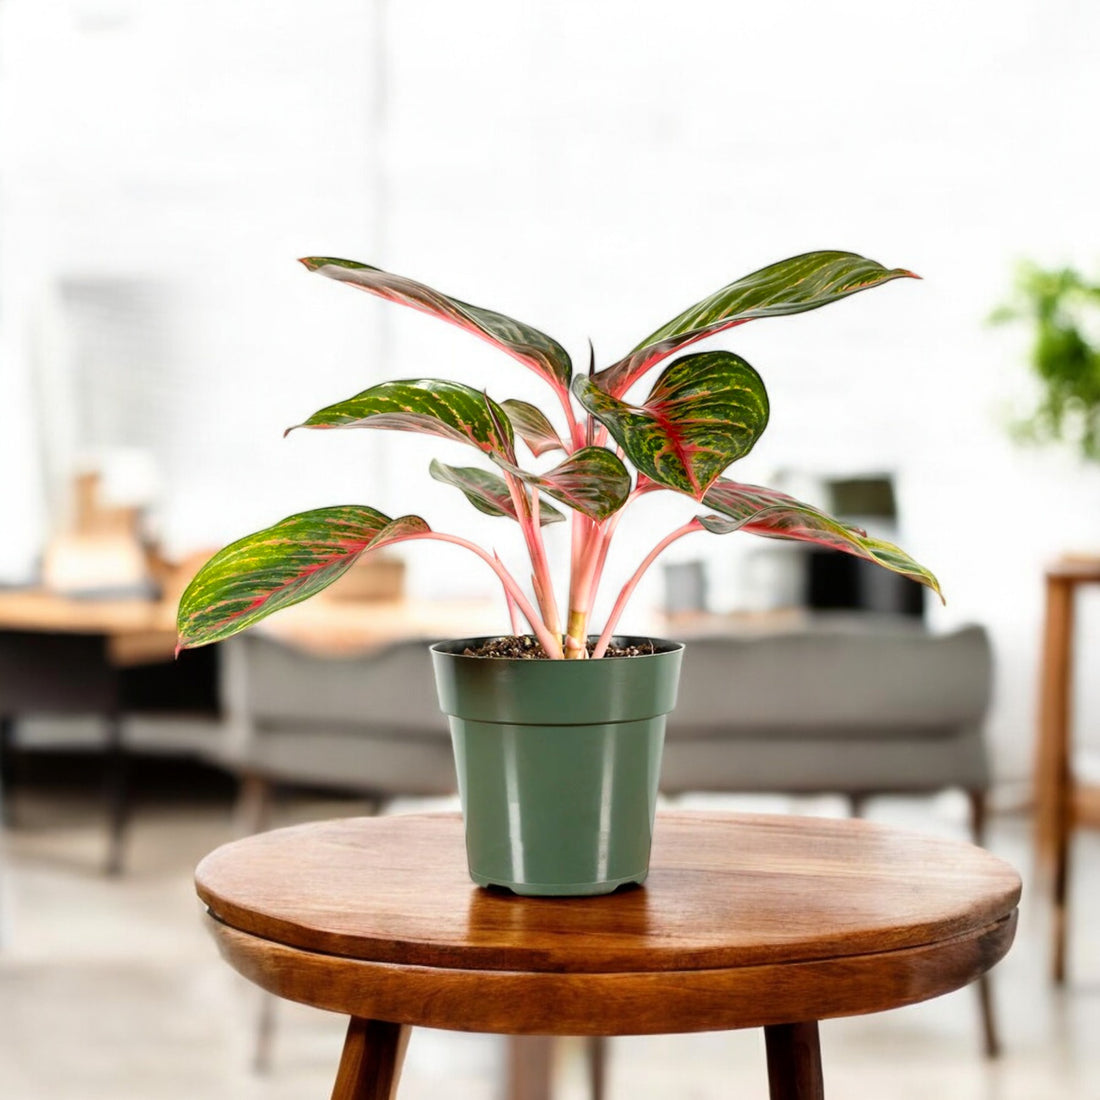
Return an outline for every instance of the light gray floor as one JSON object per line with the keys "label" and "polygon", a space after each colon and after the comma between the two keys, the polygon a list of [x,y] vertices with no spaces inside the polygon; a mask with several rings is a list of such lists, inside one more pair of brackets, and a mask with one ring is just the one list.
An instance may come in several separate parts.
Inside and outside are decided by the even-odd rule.
{"label": "light gray floor", "polygon": [[[221,963],[202,929],[190,879],[193,866],[206,851],[231,837],[225,808],[140,809],[133,831],[128,874],[112,881],[97,873],[105,835],[95,802],[22,799],[20,828],[6,835],[0,862],[0,1094],[3,1100],[284,1100],[328,1097],[345,1026],[338,1016],[280,1003],[273,1071],[263,1078],[248,1069],[259,995]],[[1071,985],[1058,994],[1047,983],[1046,916],[1036,897],[1025,897],[1017,945],[997,971],[995,989],[1007,1054],[993,1065],[980,1056],[973,991],[967,989],[929,1003],[873,1017],[825,1022],[821,1028],[829,1100],[1100,1100],[1100,934],[1100,834],[1084,834],[1077,845]],[[613,1040],[609,1092],[613,1098],[676,1100],[767,1097],[762,1037],[754,1032]],[[501,1042],[491,1037],[420,1031],[413,1036],[402,1084],[402,1100],[436,1100],[441,1096],[486,1100],[500,1096]],[[869,817],[961,836],[962,803],[948,795],[935,800],[883,800],[871,804]],[[995,818],[989,846],[1030,875],[1028,823],[1021,817]],[[569,1100],[585,1097],[579,1046],[566,1040],[558,1050],[557,1096]],[[840,806],[828,800],[772,800],[704,801],[701,805],[837,813]],[[350,805],[298,800],[280,810],[279,823],[352,812]]]}

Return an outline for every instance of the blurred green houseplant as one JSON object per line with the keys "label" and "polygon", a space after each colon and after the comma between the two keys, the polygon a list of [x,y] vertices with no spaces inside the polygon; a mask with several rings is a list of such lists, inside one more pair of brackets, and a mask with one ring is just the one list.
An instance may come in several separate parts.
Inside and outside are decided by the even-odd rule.
{"label": "blurred green houseplant", "polygon": [[1038,402],[1031,411],[1010,424],[1013,436],[1021,442],[1039,444],[1058,442],[1070,443],[1086,461],[1100,461],[1100,335],[1089,335],[1089,324],[1100,334],[1100,287],[1072,268],[1045,269],[1027,261],[1018,267],[1012,300],[991,315],[992,323],[1024,322],[1031,326],[1033,338],[1028,359],[1040,386]]}
{"label": "blurred green houseplant", "polygon": [[[575,374],[566,350],[545,333],[496,312],[458,301],[410,279],[349,260],[315,257],[301,261],[310,271],[441,318],[493,344],[533,371],[546,383],[559,411],[559,424],[527,401],[495,400],[480,390],[453,381],[425,378],[382,383],[312,414],[300,427],[318,429],[379,428],[430,434],[472,446],[493,468],[431,464],[431,476],[458,489],[483,513],[517,520],[529,559],[533,602],[499,557],[457,535],[434,531],[419,515],[392,517],[360,504],[326,507],[299,514],[239,540],[218,553],[199,571],[182,597],[178,615],[179,647],[201,646],[229,637],[279,609],[302,601],[336,580],[364,553],[405,540],[436,539],[465,547],[492,568],[504,586],[515,632],[521,612],[548,658],[603,657],[622,610],[645,570],[671,542],[699,530],[720,534],[741,530],[760,536],[818,543],[857,555],[940,591],[934,576],[898,548],[777,491],[722,477],[729,465],[749,452],[766,426],[770,407],[762,378],[743,358],[721,349],[680,356],[664,368],[644,399],[635,405],[626,393],[662,361],[694,342],[750,320],[805,312],[911,274],[846,252],[811,252],[782,261],[733,282],[684,311],[605,369]],[[611,540],[624,509],[644,494],[659,490],[678,492],[700,504],[705,511],[657,541],[622,588],[594,646],[589,646],[589,622]],[[565,519],[557,504],[572,512],[570,571],[564,617],[551,579],[542,528]],[[554,465],[537,471],[516,454],[521,439],[532,458],[554,454]]]}

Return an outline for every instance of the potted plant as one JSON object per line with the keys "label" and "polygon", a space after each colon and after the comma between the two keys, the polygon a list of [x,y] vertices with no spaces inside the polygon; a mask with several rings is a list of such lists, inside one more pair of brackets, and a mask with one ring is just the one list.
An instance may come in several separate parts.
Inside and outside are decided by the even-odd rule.
{"label": "potted plant", "polygon": [[1073,268],[1045,269],[1032,263],[1022,263],[1016,273],[1014,300],[994,312],[990,319],[994,323],[1025,321],[1032,325],[1033,337],[1029,360],[1040,390],[1035,408],[1010,424],[1014,439],[1026,443],[1070,442],[1086,461],[1100,461],[1100,346],[1090,333],[1100,313],[1100,285],[1089,281]]}
{"label": "potted plant", "polygon": [[[364,505],[331,506],[294,515],[225,547],[201,568],[181,598],[178,620],[180,648],[226,639],[281,608],[305,600],[338,578],[363,554],[403,541],[434,539],[464,547],[499,577],[511,617],[512,635],[438,643],[431,650],[441,705],[450,718],[472,879],[529,894],[599,894],[646,877],[666,715],[673,709],[682,645],[671,641],[615,636],[620,615],[644,573],[668,545],[699,530],[721,535],[739,530],[767,537],[821,543],[854,554],[939,590],[935,577],[900,550],[787,495],[723,477],[730,464],[748,453],[767,425],[769,407],[764,382],[744,359],[723,349],[683,355],[662,368],[646,397],[628,402],[628,390],[665,360],[694,342],[752,319],[804,312],[912,273],[844,252],[814,252],[782,261],[732,283],[687,309],[609,367],[575,374],[567,351],[548,335],[506,316],[458,301],[410,279],[352,261],[312,257],[301,261],[311,271],[442,318],[501,348],[545,381],[556,403],[558,422],[527,401],[494,399],[469,385],[431,378],[384,382],[312,414],[299,428],[382,428],[425,433],[470,445],[489,465],[459,467],[432,461],[430,475],[460,490],[477,510],[516,522],[531,565],[531,597],[500,558],[459,535],[434,530],[418,515],[389,516]],[[703,511],[664,535],[644,554],[597,632],[589,622],[612,538],[623,513],[640,497],[662,489],[683,494]],[[564,615],[551,577],[543,529],[566,519],[559,505],[571,512],[571,556]],[[520,458],[519,444],[541,462],[539,470]]]}

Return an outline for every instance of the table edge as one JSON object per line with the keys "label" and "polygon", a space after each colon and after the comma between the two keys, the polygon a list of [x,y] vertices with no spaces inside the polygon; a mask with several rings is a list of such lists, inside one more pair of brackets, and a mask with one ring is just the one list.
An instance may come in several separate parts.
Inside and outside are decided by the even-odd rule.
{"label": "table edge", "polygon": [[277,996],[319,1008],[365,1018],[450,1030],[511,1034],[562,1035],[665,1034],[734,1029],[872,1013],[924,1001],[967,985],[1000,962],[1013,943],[1018,919],[1017,908],[996,921],[956,937],[931,944],[852,956],[693,970],[617,972],[489,971],[372,962],[294,948],[235,929],[207,913],[205,920],[223,958],[242,976]]}
{"label": "table edge", "polygon": [[[308,831],[330,825],[348,826],[393,823],[397,817],[369,817],[305,823],[228,843],[206,857],[196,869],[195,884],[200,898],[220,921],[246,933],[290,947],[337,956],[398,965],[422,965],[438,969],[539,970],[578,973],[634,971],[639,952],[621,951],[619,963],[594,966],[578,965],[577,960],[548,959],[542,967],[531,965],[532,954],[498,945],[455,945],[442,942],[335,932],[245,906],[226,897],[203,881],[203,870],[211,859],[228,849],[242,850],[252,843],[269,843],[278,834]],[[1007,915],[1017,906],[1023,889],[1019,873],[1003,859],[965,842],[857,819],[844,819],[845,828],[972,849],[993,868],[1004,874],[1004,884],[980,910],[961,923],[952,923],[947,914],[937,920],[915,923],[889,941],[860,950],[860,940],[871,941],[872,934],[855,937],[853,952],[838,952],[827,942],[765,945],[748,952],[744,962],[732,962],[729,950],[713,946],[685,948],[664,967],[671,972],[753,965],[783,961],[804,961],[921,946],[949,939]],[[832,820],[806,816],[698,811],[663,811],[657,821],[736,825],[759,822],[772,826],[789,821],[814,824]],[[461,815],[453,812],[397,815],[405,819],[461,822]],[[514,899],[517,905],[544,905],[548,899]],[[611,896],[590,900],[596,904],[607,904]]]}

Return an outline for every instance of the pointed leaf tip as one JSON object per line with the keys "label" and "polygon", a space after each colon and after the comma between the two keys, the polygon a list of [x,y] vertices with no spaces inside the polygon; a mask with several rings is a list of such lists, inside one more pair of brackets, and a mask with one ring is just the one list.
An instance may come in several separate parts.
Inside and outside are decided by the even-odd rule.
{"label": "pointed leaf tip", "polygon": [[901,277],[917,278],[912,271],[900,268],[888,269],[876,262],[849,252],[818,251],[793,257],[765,267],[731,283],[690,307],[638,344],[627,356],[595,375],[598,386],[614,396],[622,396],[641,375],[676,350],[703,338],[754,319],[802,313]]}
{"label": "pointed leaf tip", "polygon": [[703,504],[722,514],[698,517],[702,525],[713,534],[726,534],[739,530],[765,537],[814,543],[864,559],[932,589],[945,602],[937,577],[894,544],[869,536],[859,528],[844,523],[814,507],[775,490],[720,478],[703,498]]}

